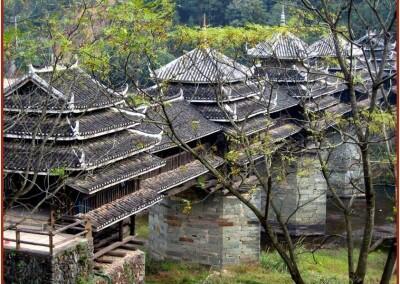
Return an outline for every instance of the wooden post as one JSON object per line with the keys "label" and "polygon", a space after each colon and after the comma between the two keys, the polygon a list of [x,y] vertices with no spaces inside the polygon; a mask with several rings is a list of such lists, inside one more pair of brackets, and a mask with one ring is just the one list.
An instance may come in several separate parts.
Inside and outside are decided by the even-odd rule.
{"label": "wooden post", "polygon": [[50,211],[49,226],[49,252],[51,256],[53,253],[53,233],[55,221],[55,211],[53,210]]}
{"label": "wooden post", "polygon": [[19,232],[17,225],[15,231],[16,229],[16,250],[19,250],[20,248],[20,230]]}
{"label": "wooden post", "polygon": [[123,220],[122,220],[117,224],[119,225],[119,229],[118,232],[119,236],[118,237],[119,241],[123,241]]}
{"label": "wooden post", "polygon": [[135,235],[135,215],[131,215],[133,216],[130,216],[130,235],[133,236]]}
{"label": "wooden post", "polygon": [[85,221],[84,222],[86,234],[85,233],[85,238],[87,239],[91,239],[92,237],[92,226],[89,218],[87,217],[85,217]]}
{"label": "wooden post", "polygon": [[49,230],[49,251],[50,255],[53,255],[53,231],[51,227]]}

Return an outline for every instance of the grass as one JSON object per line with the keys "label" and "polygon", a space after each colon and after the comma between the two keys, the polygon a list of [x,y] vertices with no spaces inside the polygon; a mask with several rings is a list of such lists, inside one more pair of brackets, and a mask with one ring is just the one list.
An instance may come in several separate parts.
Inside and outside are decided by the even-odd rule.
{"label": "grass", "polygon": [[[207,284],[229,284],[233,283],[242,284],[256,284],[271,283],[288,284],[293,283],[288,273],[285,265],[278,254],[274,252],[263,252],[260,258],[260,262],[251,264],[231,266],[220,271],[211,269],[205,266],[185,264],[185,263],[169,261],[157,262],[148,258],[146,260],[146,283],[151,284],[161,283],[182,284],[194,284],[198,283]],[[323,249],[313,254],[307,253],[299,254],[299,262],[301,271],[306,283],[315,284],[338,284],[347,283],[347,257],[345,249]],[[387,253],[382,251],[370,253],[369,260],[368,272],[365,283],[379,283],[380,278],[386,258]],[[395,283],[394,276],[391,283]]]}
{"label": "grass", "polygon": [[137,237],[144,239],[147,239],[149,234],[148,220],[148,216],[147,214],[143,214],[141,215],[137,215],[135,218],[135,228]]}

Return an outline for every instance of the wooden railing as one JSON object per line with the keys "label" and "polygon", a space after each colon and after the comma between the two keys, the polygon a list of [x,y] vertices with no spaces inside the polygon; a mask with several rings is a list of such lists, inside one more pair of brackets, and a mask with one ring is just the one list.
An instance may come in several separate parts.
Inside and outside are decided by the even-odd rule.
{"label": "wooden railing", "polygon": [[[56,247],[61,244],[74,240],[79,237],[83,236],[86,238],[91,238],[92,234],[92,227],[89,220],[70,216],[61,216],[57,221],[58,222],[71,222],[66,225],[61,225],[57,224],[53,213],[52,214],[48,221],[48,230],[38,229],[33,229],[21,228],[21,226],[25,224],[23,222],[18,222],[13,226],[8,226],[9,230],[15,231],[15,239],[5,237],[3,238],[5,241],[14,242],[16,250],[20,250],[22,244],[45,247],[49,248],[49,254],[52,255]],[[21,233],[26,233],[44,236],[48,236],[48,242],[43,243],[38,241],[23,239],[21,237]],[[55,237],[71,228],[80,232],[72,234],[68,233],[68,237],[61,240],[55,243]],[[35,221],[39,221],[43,222],[43,219],[36,219],[32,217],[22,217],[24,220],[29,219]],[[55,227],[59,226],[58,228]]]}

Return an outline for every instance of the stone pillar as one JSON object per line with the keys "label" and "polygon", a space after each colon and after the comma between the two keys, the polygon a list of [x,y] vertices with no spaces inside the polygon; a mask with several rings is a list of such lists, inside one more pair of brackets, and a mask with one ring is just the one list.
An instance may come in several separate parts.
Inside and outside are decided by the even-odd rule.
{"label": "stone pillar", "polygon": [[[151,207],[149,215],[149,225],[150,229],[149,240],[149,249],[152,257],[159,260],[168,259],[185,261],[219,267],[250,261],[258,261],[260,250],[260,225],[254,214],[234,196],[226,195],[219,191],[207,197],[203,196],[199,197],[197,192],[190,190],[183,196],[166,198],[158,205]],[[260,206],[260,191],[256,190],[252,193],[246,193],[247,197],[252,199],[256,205]],[[184,210],[185,204],[181,198],[191,201],[191,210]]]}
{"label": "stone pillar", "polygon": [[[331,150],[328,162],[328,166],[330,173],[329,181],[331,185],[336,191],[341,198],[349,198],[354,195],[359,196],[363,196],[365,195],[356,188],[363,189],[364,183],[362,165],[359,147],[349,140],[341,141],[344,139],[338,134],[333,134],[328,137],[333,145],[340,145]],[[331,191],[327,193],[331,196]]]}
{"label": "stone pillar", "polygon": [[[292,236],[315,235],[325,234],[326,216],[326,194],[327,186],[321,171],[319,162],[315,153],[307,153],[297,157],[295,161],[283,169],[283,165],[279,163],[275,163],[273,167],[273,180],[271,200],[276,207],[283,220],[287,222],[287,227]],[[269,219],[279,233],[280,229],[274,211],[270,206],[269,213]]]}

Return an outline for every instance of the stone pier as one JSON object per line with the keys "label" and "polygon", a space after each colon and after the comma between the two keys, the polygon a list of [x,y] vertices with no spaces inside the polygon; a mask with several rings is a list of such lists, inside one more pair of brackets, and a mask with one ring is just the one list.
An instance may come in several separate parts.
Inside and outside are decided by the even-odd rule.
{"label": "stone pier", "polygon": [[[273,167],[274,176],[273,180],[271,200],[277,209],[281,217],[287,224],[289,231],[293,236],[316,235],[320,235],[325,233],[326,217],[326,196],[327,186],[321,171],[320,165],[317,157],[315,153],[307,153],[297,157],[296,160],[285,166],[277,162]],[[270,206],[269,213],[269,220],[276,228],[278,232],[281,230],[278,224],[274,210]]]}
{"label": "stone pier", "polygon": [[[160,204],[152,207],[149,214],[149,225],[150,229],[149,246],[151,256],[159,260],[168,259],[185,261],[218,267],[245,262],[258,261],[260,250],[260,225],[254,214],[234,196],[224,194],[220,191],[208,196],[198,190],[189,190],[182,194],[164,199]],[[256,190],[245,195],[253,200],[254,204],[260,207],[260,191]],[[191,201],[191,209],[186,208],[183,199]]]}
{"label": "stone pier", "polygon": [[[328,167],[330,175],[329,180],[332,187],[337,193],[340,198],[349,198],[354,195],[359,196],[365,196],[359,189],[363,190],[364,184],[360,151],[357,145],[352,141],[347,139],[345,140],[337,134],[333,134],[328,137],[333,145],[339,145],[329,152]],[[328,196],[330,196],[332,192],[328,192]]]}

